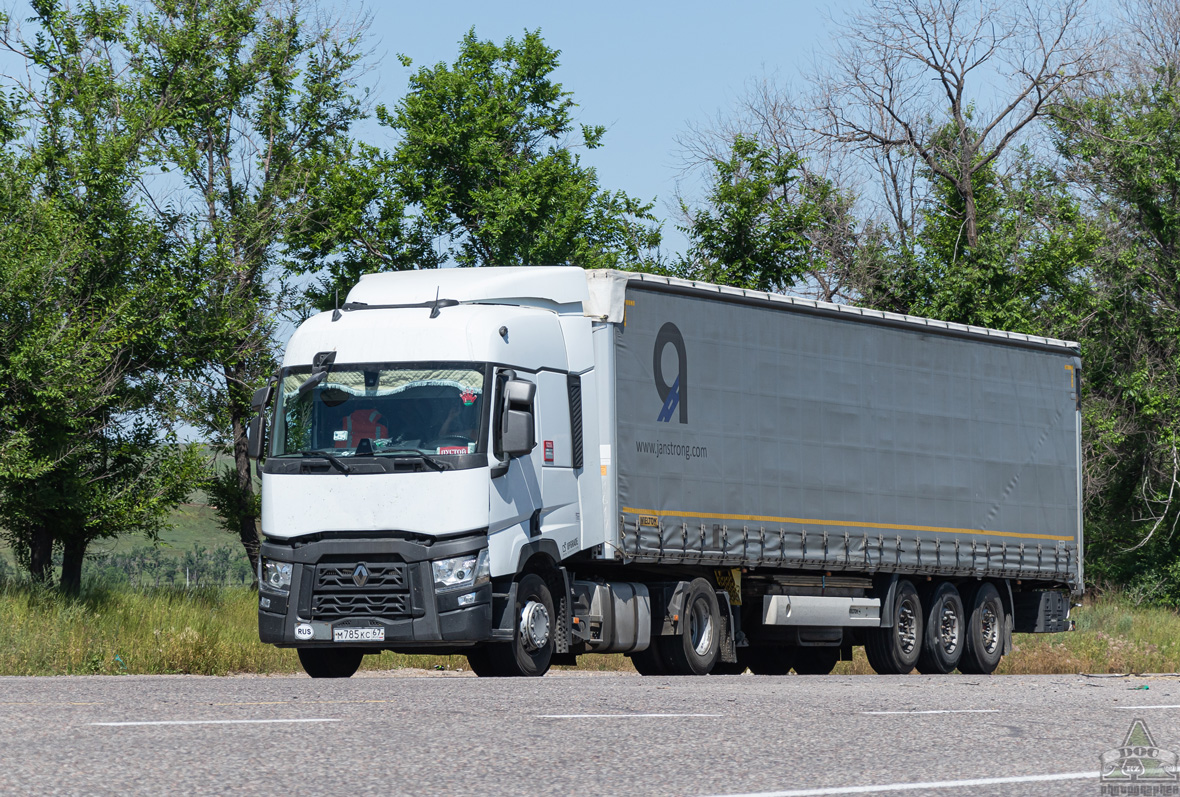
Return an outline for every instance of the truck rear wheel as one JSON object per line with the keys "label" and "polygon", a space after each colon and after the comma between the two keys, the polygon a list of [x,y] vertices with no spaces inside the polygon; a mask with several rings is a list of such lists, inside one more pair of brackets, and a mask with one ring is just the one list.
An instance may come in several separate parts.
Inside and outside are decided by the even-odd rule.
{"label": "truck rear wheel", "polygon": [[659,647],[661,637],[653,636],[648,648],[628,655],[637,672],[644,676],[652,676],[667,675],[668,671]]}
{"label": "truck rear wheel", "polygon": [[364,655],[364,650],[356,648],[326,648],[298,648],[297,652],[301,665],[306,673],[313,678],[349,678],[358,670]]}
{"label": "truck rear wheel", "polygon": [[956,587],[948,582],[944,582],[935,589],[929,601],[921,652],[917,664],[918,671],[924,674],[946,674],[952,672],[958,665],[963,653],[965,630],[965,616],[962,602]]}
{"label": "truck rear wheel", "polygon": [[923,635],[923,613],[920,599],[913,584],[907,580],[897,582],[893,608],[892,627],[869,629],[866,635],[865,651],[871,667],[879,674],[907,674],[914,669],[920,654]]}
{"label": "truck rear wheel", "polygon": [[840,658],[840,649],[836,647],[799,647],[796,652],[794,666],[795,672],[800,675],[826,675],[831,673]]}
{"label": "truck rear wheel", "polygon": [[1002,657],[1005,616],[1004,608],[998,590],[991,582],[983,582],[977,587],[971,600],[971,610],[967,620],[963,654],[958,665],[960,672],[967,674],[990,674],[996,669]]}
{"label": "truck rear wheel", "polygon": [[682,617],[679,624],[680,630],[676,635],[659,637],[659,645],[670,673],[677,675],[705,675],[711,671],[719,659],[721,627],[719,603],[713,588],[704,578],[696,578],[690,585],[685,597]]}

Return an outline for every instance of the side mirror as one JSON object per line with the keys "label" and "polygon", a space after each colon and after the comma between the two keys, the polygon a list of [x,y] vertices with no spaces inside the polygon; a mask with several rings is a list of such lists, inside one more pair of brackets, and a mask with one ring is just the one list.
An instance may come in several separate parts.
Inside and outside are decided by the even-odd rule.
{"label": "side mirror", "polygon": [[261,413],[269,402],[272,390],[272,387],[270,383],[256,390],[253,395],[251,402],[251,408],[256,412]]}
{"label": "side mirror", "polygon": [[274,385],[274,381],[268,381],[266,385],[256,390],[251,398],[251,407],[256,414],[249,424],[247,431],[247,454],[250,459],[258,460],[261,456],[264,443],[265,431],[265,409],[271,398]]}
{"label": "side mirror", "polygon": [[250,459],[259,459],[261,455],[263,445],[265,417],[260,411],[250,422],[247,432],[248,439],[247,448],[247,454]]}
{"label": "side mirror", "polygon": [[510,379],[504,383],[499,450],[505,455],[511,457],[524,455],[530,453],[536,445],[533,405],[536,391],[536,384],[524,380]]}

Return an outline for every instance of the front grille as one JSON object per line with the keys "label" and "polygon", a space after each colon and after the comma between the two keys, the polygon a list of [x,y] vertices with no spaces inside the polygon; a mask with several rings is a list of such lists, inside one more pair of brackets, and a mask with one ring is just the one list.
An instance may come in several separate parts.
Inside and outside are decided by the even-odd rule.
{"label": "front grille", "polygon": [[[400,563],[378,562],[361,562],[339,563],[321,563],[316,566],[311,605],[312,620],[331,621],[354,616],[367,616],[387,618],[405,617],[412,613],[409,577],[405,564]],[[358,566],[363,566],[368,576],[359,587],[353,578]]]}

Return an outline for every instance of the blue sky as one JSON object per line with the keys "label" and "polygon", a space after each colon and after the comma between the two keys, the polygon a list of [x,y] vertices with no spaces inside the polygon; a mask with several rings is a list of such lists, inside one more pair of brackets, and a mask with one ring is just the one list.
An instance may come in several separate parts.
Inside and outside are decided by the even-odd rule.
{"label": "blue sky", "polygon": [[[814,51],[830,42],[834,25],[845,9],[863,5],[853,0],[707,3],[701,2],[603,2],[588,4],[525,2],[407,2],[388,0],[364,5],[372,14],[373,55],[381,58],[375,73],[377,101],[392,105],[405,93],[408,77],[417,67],[455,60],[460,38],[473,26],[480,38],[501,42],[538,27],[548,45],[562,52],[555,79],[573,93],[581,123],[607,125],[603,148],[584,154],[584,162],[597,168],[603,188],[620,189],[646,201],[656,199],[656,214],[666,221],[664,249],[668,254],[683,249],[685,239],[674,228],[670,203],[682,170],[676,140],[692,124],[702,124],[731,107],[749,81],[771,73],[790,81],[811,63]],[[385,130],[367,126],[359,132],[377,144],[393,143]],[[400,52],[413,59],[413,68],[404,68],[395,56]],[[700,191],[691,181],[682,187],[690,197]],[[357,5],[341,0],[341,11]]]}

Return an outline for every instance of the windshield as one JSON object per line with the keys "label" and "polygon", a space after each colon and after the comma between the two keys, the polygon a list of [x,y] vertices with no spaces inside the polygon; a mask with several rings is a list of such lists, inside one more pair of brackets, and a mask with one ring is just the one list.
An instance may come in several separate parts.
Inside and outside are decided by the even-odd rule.
{"label": "windshield", "polygon": [[279,388],[271,456],[298,456],[319,452],[338,457],[410,454],[445,455],[485,453],[487,437],[484,400],[488,369],[486,365],[466,363],[332,364],[323,380],[300,395],[299,389],[311,376],[310,365],[283,369]]}

